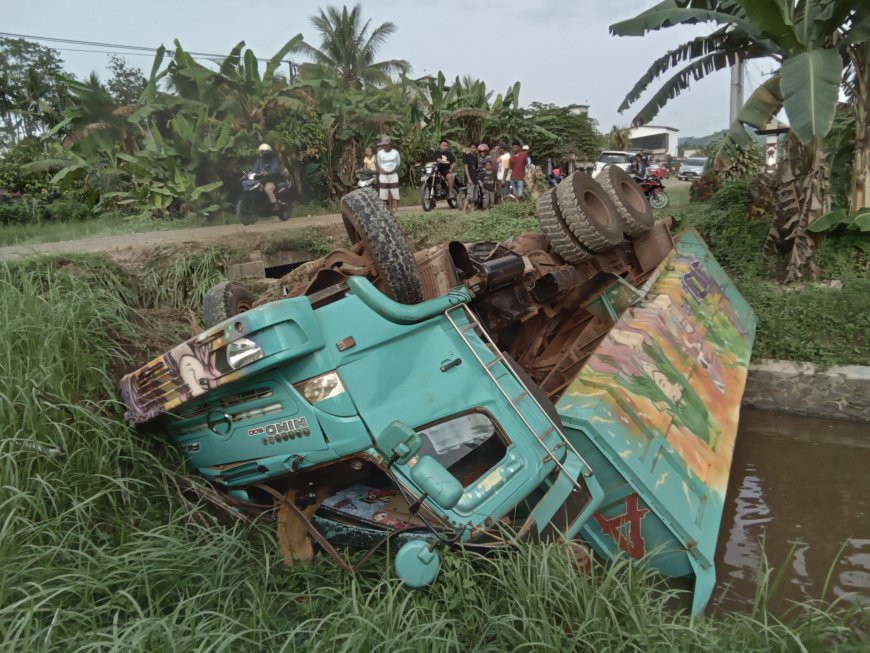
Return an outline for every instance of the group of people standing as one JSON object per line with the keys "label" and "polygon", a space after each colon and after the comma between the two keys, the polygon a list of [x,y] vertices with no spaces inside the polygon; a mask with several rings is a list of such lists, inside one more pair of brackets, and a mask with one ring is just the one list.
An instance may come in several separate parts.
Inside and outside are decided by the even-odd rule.
{"label": "group of people standing", "polygon": [[[498,202],[509,196],[519,199],[524,198],[526,172],[533,166],[529,156],[529,146],[514,140],[510,152],[506,143],[500,143],[491,150],[486,143],[468,145],[462,161],[463,170],[470,205],[475,206],[481,197],[483,208],[491,208]],[[400,153],[394,148],[388,135],[379,139],[376,152],[367,146],[363,162],[363,167],[377,173],[380,197],[394,214],[399,204],[399,181],[398,170],[401,163]],[[450,149],[449,142],[445,139],[440,142],[438,151],[433,155],[433,160],[448,186],[448,195],[454,198],[457,158]]]}
{"label": "group of people standing", "polygon": [[476,204],[482,192],[483,208],[491,208],[499,200],[511,195],[518,199],[523,199],[525,192],[525,179],[527,171],[532,165],[528,154],[529,146],[524,145],[515,140],[509,153],[507,144],[499,143],[491,153],[490,148],[486,143],[469,145],[463,160],[465,178],[468,188],[468,198],[472,206]]}

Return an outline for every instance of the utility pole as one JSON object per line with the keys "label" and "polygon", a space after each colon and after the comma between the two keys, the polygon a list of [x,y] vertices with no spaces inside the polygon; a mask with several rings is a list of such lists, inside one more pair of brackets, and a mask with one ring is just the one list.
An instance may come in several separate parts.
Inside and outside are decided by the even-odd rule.
{"label": "utility pole", "polygon": [[737,61],[731,68],[730,99],[730,105],[729,126],[734,123],[743,104],[744,90],[745,62],[739,57]]}

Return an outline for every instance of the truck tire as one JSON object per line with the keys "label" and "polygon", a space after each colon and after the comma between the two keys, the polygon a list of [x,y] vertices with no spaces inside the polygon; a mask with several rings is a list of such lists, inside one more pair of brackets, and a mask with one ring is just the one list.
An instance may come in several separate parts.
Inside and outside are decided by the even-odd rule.
{"label": "truck tire", "polygon": [[210,328],[252,308],[256,298],[252,292],[245,286],[233,281],[226,281],[214,285],[205,295],[203,301],[203,323],[206,328]]}
{"label": "truck tire", "polygon": [[565,223],[563,219],[557,203],[556,188],[549,190],[539,197],[536,206],[537,215],[542,231],[553,248],[566,262],[573,263],[580,262],[591,257],[592,253],[581,244]]}
{"label": "truck tire", "polygon": [[575,172],[556,187],[557,203],[564,221],[580,243],[593,252],[603,252],[619,244],[623,239],[623,226],[622,219],[607,194],[593,178],[585,173]]}
{"label": "truck tire", "polygon": [[609,166],[600,172],[595,178],[607,194],[615,206],[623,221],[623,230],[626,236],[633,237],[643,236],[651,230],[654,220],[652,208],[646,199],[640,187],[628,173],[614,166]]}
{"label": "truck tire", "polygon": [[414,257],[396,221],[386,208],[376,193],[369,189],[359,189],[346,194],[341,201],[342,218],[351,243],[362,242],[372,257],[383,291],[395,300],[405,304],[414,304],[423,301],[422,284]]}

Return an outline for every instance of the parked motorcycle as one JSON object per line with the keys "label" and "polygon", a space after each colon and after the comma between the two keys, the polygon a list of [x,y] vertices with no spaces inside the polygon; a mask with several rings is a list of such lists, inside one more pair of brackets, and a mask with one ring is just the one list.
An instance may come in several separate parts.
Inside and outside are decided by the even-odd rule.
{"label": "parked motorcycle", "polygon": [[[424,173],[421,179],[422,184],[420,189],[421,199],[421,205],[424,211],[428,212],[435,208],[437,201],[446,199],[451,209],[458,206],[457,196],[451,197],[448,196],[448,186],[446,178],[440,173],[436,164],[432,162],[424,165]],[[459,186],[458,179],[454,177],[454,191],[458,196]]]}
{"label": "parked motorcycle", "polygon": [[278,206],[277,210],[272,208],[264,189],[262,180],[252,172],[244,172],[241,180],[242,194],[236,205],[236,214],[242,224],[251,225],[255,223],[258,217],[267,217],[277,215],[281,221],[286,221],[291,217],[292,207],[290,196],[290,185],[283,181],[276,183],[275,195]]}
{"label": "parked motorcycle", "polygon": [[377,172],[366,168],[357,171],[357,188],[371,188],[378,191],[378,177]]}
{"label": "parked motorcycle", "polygon": [[669,198],[661,179],[656,176],[646,176],[645,178],[635,177],[635,180],[641,187],[645,196],[649,202],[651,207],[658,210],[666,208],[669,204]]}

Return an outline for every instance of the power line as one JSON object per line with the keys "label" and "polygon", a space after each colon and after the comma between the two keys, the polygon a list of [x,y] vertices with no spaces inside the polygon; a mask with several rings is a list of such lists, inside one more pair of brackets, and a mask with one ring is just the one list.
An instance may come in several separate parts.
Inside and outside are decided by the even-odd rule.
{"label": "power line", "polygon": [[[115,51],[103,50],[78,50],[71,48],[55,48],[61,50],[114,54],[154,54],[159,48],[152,47],[89,41],[54,37],[47,37],[14,33],[0,32],[0,37],[18,38],[42,42],[89,46],[110,49]],[[187,54],[197,57],[214,58],[225,58],[227,54],[219,54],[188,51]],[[271,61],[266,57],[254,57],[259,61]],[[282,60],[282,63],[295,64],[292,60]],[[166,52],[173,55],[175,50],[167,48]],[[125,52],[117,52],[121,49]]]}

